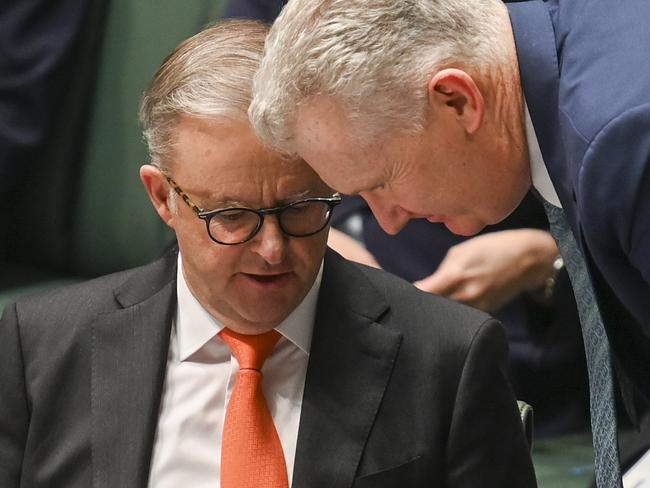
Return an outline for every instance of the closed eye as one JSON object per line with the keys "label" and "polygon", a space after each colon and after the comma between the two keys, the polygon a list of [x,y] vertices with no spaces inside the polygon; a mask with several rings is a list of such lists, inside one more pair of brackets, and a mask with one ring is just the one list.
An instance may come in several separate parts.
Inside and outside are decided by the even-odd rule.
{"label": "closed eye", "polygon": [[251,213],[244,210],[232,209],[234,210],[228,210],[222,211],[214,215],[212,219],[217,219],[224,223],[229,223],[236,222],[248,216]]}
{"label": "closed eye", "polygon": [[307,211],[311,209],[312,205],[312,202],[299,202],[288,207],[285,211],[286,212],[297,213],[302,213]]}

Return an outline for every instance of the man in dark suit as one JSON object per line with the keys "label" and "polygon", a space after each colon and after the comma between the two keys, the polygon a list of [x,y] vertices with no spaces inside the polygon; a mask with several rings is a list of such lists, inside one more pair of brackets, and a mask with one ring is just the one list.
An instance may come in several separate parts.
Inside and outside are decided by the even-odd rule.
{"label": "man in dark suit", "polygon": [[[584,305],[583,328],[598,338],[589,375],[609,377],[606,329],[628,411],[633,414],[638,401],[650,400],[650,255],[647,244],[650,240],[650,58],[636,46],[649,45],[650,33],[642,20],[650,16],[650,3],[640,0],[612,4],[603,0],[534,0],[506,5],[496,0],[332,1],[290,0],[273,27],[256,81],[251,113],[255,128],[266,141],[303,157],[329,185],[341,192],[363,195],[385,231],[395,233],[412,217],[443,223],[456,234],[472,235],[508,216],[532,186],[547,204],[548,214],[565,217],[569,228],[558,220],[552,221],[578,282],[577,301]],[[602,418],[612,420],[611,400],[595,403],[591,413],[605,412]],[[609,378],[591,391],[612,398]],[[592,299],[587,283],[595,288],[595,303]],[[586,261],[586,271],[573,266]],[[590,352],[592,338],[585,341]]]}
{"label": "man in dark suit", "polygon": [[142,166],[140,176],[158,214],[176,233],[178,247],[151,264],[20,301],[6,308],[0,327],[0,487],[131,487],[226,486],[220,481],[222,432],[239,366],[221,337],[226,330],[248,337],[277,330],[281,337],[263,367],[263,390],[282,449],[289,486],[315,488],[404,486],[535,487],[534,474],[513,395],[505,376],[506,344],[501,326],[485,314],[422,292],[381,271],[348,262],[326,248],[328,220],[338,198],[303,161],[288,159],[260,144],[246,120],[253,74],[261,57],[266,28],[254,22],[233,22],[212,27],[183,43],[163,64],[145,95],[140,113],[153,164]]}

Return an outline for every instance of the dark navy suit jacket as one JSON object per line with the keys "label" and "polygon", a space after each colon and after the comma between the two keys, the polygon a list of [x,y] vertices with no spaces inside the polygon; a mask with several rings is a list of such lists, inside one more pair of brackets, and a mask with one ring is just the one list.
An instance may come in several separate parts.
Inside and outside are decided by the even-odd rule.
{"label": "dark navy suit jacket", "polygon": [[650,2],[643,0],[612,1],[608,0],[533,0],[508,6],[513,27],[524,93],[546,165],[574,234],[586,257],[613,350],[628,409],[634,407],[631,394],[633,390],[643,395],[645,404],[650,397],[650,57],[647,53],[650,42]]}
{"label": "dark navy suit jacket", "polygon": [[247,18],[261,20],[268,23],[272,23],[278,15],[283,6],[287,3],[288,0],[246,0],[240,1],[234,0],[230,0],[225,8],[223,16],[227,18]]}

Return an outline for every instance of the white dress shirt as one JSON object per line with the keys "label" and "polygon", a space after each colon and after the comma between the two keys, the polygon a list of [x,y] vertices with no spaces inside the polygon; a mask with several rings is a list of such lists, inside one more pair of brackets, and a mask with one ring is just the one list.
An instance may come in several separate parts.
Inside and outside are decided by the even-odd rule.
{"label": "white dress shirt", "polygon": [[557,207],[563,208],[554,187],[544,161],[529,111],[527,104],[525,104],[526,135],[529,155],[532,185],[546,201]]}
{"label": "white dress shirt", "polygon": [[[149,488],[220,488],[221,439],[226,408],[239,366],[228,347],[217,335],[224,326],[207,312],[190,291],[182,273],[182,260],[179,254],[177,282],[178,307],[172,330],[163,394],[152,458],[149,483]],[[323,265],[311,289],[296,309],[276,328],[282,335],[273,352],[263,366],[263,390],[283,448],[288,471],[289,486],[291,485],[304,386]]]}

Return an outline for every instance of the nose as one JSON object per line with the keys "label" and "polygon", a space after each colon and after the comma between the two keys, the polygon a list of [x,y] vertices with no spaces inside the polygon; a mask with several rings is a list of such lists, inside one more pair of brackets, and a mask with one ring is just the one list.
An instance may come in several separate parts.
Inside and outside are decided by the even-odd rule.
{"label": "nose", "polygon": [[282,231],[277,220],[277,216],[273,215],[267,215],[264,220],[263,224],[257,235],[252,239],[253,251],[262,257],[268,264],[273,265],[281,264],[285,258],[288,240],[288,236]]}
{"label": "nose", "polygon": [[362,192],[361,195],[366,201],[382,229],[389,234],[393,235],[398,233],[412,217],[412,214],[398,205],[392,203],[385,197],[378,196],[370,192]]}

